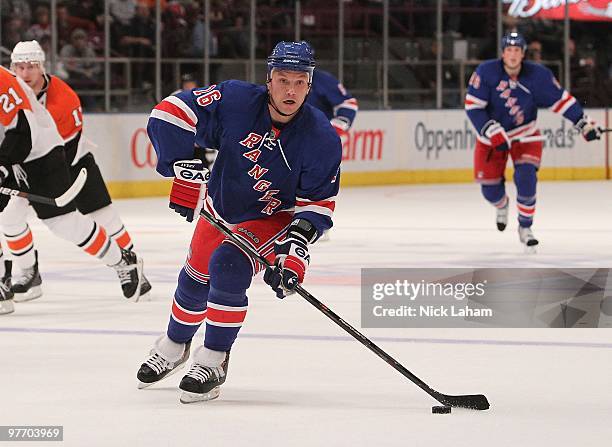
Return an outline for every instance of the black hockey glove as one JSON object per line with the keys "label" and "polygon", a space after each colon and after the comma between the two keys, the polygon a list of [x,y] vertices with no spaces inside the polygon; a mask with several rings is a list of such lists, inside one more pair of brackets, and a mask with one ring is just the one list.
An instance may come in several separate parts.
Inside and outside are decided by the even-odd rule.
{"label": "black hockey glove", "polygon": [[275,242],[275,250],[276,258],[273,266],[265,269],[264,276],[264,280],[276,293],[277,297],[281,299],[291,294],[295,293],[295,287],[303,282],[306,269],[309,264],[310,258],[308,250],[308,244],[316,238],[317,234],[316,230],[312,224],[308,221],[303,219],[296,219],[290,225],[285,240]]}
{"label": "black hockey glove", "polygon": [[575,125],[576,129],[580,131],[584,139],[588,142],[600,139],[602,134],[602,128],[586,115],[583,115],[579,121]]}

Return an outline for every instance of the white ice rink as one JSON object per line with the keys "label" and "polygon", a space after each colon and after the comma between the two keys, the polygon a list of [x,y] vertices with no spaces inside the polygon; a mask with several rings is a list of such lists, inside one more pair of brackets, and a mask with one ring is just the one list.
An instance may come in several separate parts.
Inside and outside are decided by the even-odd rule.
{"label": "white ice rink", "polygon": [[[233,350],[228,379],[217,401],[182,406],[178,400],[179,374],[147,390],[137,390],[135,374],[157,335],[165,329],[177,275],[184,259],[193,227],[168,209],[166,199],[118,200],[117,205],[145,262],[145,271],[153,286],[152,300],[133,304],[124,302],[115,273],[51,234],[36,220],[33,225],[44,283],[44,298],[16,305],[16,313],[0,317],[0,425],[64,425],[64,446],[229,446],[403,446],[608,446],[612,437],[612,329],[363,329],[364,333],[435,389],[448,394],[485,393],[492,405],[489,411],[454,410],[451,415],[431,415],[434,400],[338,328],[304,300],[296,296],[279,301],[259,277],[249,292],[250,308],[245,325]],[[495,229],[493,209],[481,199],[477,186],[468,184],[344,189],[338,201],[332,241],[313,247],[305,288],[360,329],[360,268],[370,267],[610,267],[612,254],[612,182],[556,182],[540,184],[534,232],[541,242],[538,255],[523,255],[516,232],[515,210],[509,228],[502,234]]]}

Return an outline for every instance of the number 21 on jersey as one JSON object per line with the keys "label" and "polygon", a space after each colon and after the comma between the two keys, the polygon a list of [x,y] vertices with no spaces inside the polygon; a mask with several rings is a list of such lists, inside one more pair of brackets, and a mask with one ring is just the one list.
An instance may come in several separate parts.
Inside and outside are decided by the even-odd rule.
{"label": "number 21 on jersey", "polygon": [[0,94],[0,105],[2,108],[3,112],[7,114],[11,112],[15,107],[23,103],[23,101],[14,89],[14,88],[10,87],[6,93]]}

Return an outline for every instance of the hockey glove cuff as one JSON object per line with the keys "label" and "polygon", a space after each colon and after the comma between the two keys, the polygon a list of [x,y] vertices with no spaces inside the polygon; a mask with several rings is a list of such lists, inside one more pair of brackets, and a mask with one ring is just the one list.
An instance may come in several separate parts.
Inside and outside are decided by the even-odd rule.
{"label": "hockey glove cuff", "polygon": [[509,138],[501,124],[496,121],[491,120],[485,124],[482,130],[482,135],[490,140],[491,146],[497,150],[502,151],[506,151],[511,149],[511,143]]}
{"label": "hockey glove cuff", "polygon": [[209,182],[210,175],[210,171],[205,167],[205,163],[198,159],[192,160],[182,160],[174,163],[174,170],[175,176],[171,190],[169,207],[182,216],[189,222],[193,221],[194,215],[198,215],[203,205],[206,189],[203,185]]}
{"label": "hockey glove cuff", "polygon": [[288,295],[295,293],[295,287],[303,282],[306,270],[309,264],[310,260],[308,249],[308,244],[316,239],[317,234],[316,230],[312,224],[306,220],[302,219],[297,219],[290,225],[285,240],[275,242],[275,252],[276,256],[274,266],[267,268],[264,274],[264,281],[275,291],[278,298],[283,298]]}
{"label": "hockey glove cuff", "polygon": [[600,139],[602,134],[602,128],[595,123],[596,122],[586,115],[583,115],[580,120],[576,123],[575,128],[580,131],[584,139],[588,142]]}

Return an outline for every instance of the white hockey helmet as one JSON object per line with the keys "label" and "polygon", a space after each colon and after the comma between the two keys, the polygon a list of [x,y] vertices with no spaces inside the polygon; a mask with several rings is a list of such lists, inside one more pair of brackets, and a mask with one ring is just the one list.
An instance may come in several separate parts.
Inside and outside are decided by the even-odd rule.
{"label": "white hockey helmet", "polygon": [[45,54],[40,45],[35,39],[31,41],[21,41],[16,44],[11,54],[11,65],[18,63],[38,63],[44,71]]}

